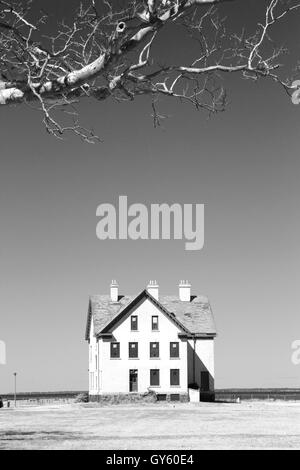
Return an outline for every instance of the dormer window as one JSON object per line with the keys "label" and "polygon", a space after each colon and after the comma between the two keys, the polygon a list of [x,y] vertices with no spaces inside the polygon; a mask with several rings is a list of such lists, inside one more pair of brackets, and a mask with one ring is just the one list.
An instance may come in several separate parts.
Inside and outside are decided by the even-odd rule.
{"label": "dormer window", "polygon": [[158,316],[152,316],[152,331],[157,331],[158,329]]}

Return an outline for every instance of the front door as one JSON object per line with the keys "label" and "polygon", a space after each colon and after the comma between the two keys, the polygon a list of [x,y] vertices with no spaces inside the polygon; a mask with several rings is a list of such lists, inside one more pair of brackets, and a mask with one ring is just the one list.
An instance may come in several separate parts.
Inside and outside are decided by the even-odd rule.
{"label": "front door", "polygon": [[129,373],[129,391],[132,392],[137,392],[138,390],[138,371],[136,370],[130,370]]}

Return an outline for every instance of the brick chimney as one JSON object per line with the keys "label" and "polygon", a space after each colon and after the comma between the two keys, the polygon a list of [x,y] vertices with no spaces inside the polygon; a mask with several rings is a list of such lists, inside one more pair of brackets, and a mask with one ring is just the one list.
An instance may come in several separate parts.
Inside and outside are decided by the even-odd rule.
{"label": "brick chimney", "polygon": [[152,295],[157,301],[159,297],[159,286],[156,280],[150,280],[148,286],[147,285],[147,290],[151,296]]}
{"label": "brick chimney", "polygon": [[191,284],[186,280],[181,280],[179,284],[179,299],[182,301],[190,302],[191,294]]}
{"label": "brick chimney", "polygon": [[119,288],[118,284],[116,280],[112,280],[112,281],[110,285],[110,297],[112,302],[117,302],[118,300],[118,290]]}

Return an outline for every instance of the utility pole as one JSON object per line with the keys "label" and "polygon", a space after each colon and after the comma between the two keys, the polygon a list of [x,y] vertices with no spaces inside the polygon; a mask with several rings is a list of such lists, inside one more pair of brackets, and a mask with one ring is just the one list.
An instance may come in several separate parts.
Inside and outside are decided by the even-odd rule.
{"label": "utility pole", "polygon": [[17,392],[17,374],[18,373],[14,372],[14,398],[15,408],[16,408]]}

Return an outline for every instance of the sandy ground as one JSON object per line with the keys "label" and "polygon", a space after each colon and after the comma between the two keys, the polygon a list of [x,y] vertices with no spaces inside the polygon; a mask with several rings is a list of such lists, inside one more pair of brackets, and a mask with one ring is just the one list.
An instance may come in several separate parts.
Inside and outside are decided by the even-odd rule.
{"label": "sandy ground", "polygon": [[240,403],[221,403],[134,405],[115,405],[107,406],[71,404],[28,407],[0,410],[0,449],[141,449],[211,449],[300,448],[300,403],[290,402],[244,402]]}

